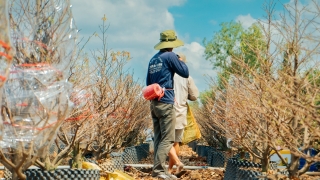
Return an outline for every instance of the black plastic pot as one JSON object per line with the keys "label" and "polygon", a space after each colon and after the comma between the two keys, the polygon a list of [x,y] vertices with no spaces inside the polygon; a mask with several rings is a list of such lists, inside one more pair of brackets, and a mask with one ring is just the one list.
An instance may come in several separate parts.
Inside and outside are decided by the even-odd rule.
{"label": "black plastic pot", "polygon": [[122,154],[122,159],[124,164],[137,164],[139,162],[137,152],[137,150],[135,146],[131,146],[133,147],[129,147],[125,148],[123,153]]}
{"label": "black plastic pot", "polygon": [[237,164],[236,166],[237,159],[233,158],[229,158],[227,162],[226,170],[224,176],[224,180],[235,180],[236,176]]}
{"label": "black plastic pot", "polygon": [[136,164],[140,161],[148,156],[150,151],[150,144],[146,143],[138,146],[134,146],[125,148],[123,153],[122,154],[122,159],[124,164]]}
{"label": "black plastic pot", "polygon": [[224,180],[233,180],[237,179],[237,175],[239,168],[244,167],[246,168],[251,167],[261,168],[261,164],[259,164],[247,161],[240,161],[236,158],[229,158],[227,164],[226,169],[224,177]]}
{"label": "black plastic pot", "polygon": [[209,146],[202,145],[198,145],[196,151],[196,152],[198,155],[198,156],[202,157],[206,157],[207,155],[207,151],[209,147]]}
{"label": "black plastic pot", "polygon": [[140,160],[147,158],[149,154],[150,150],[149,152],[149,144],[145,143],[143,144],[142,144],[138,146],[136,146],[137,155],[138,161],[142,161]]}
{"label": "black plastic pot", "polygon": [[208,155],[208,150],[212,147],[208,146],[203,146],[200,153],[201,155],[201,157],[207,157]]}
{"label": "black plastic pot", "polygon": [[207,164],[211,166],[213,154],[216,150],[215,148],[211,147],[210,146],[208,150],[207,151],[207,155],[208,153],[206,160],[207,160]]}
{"label": "black plastic pot", "polygon": [[215,167],[224,167],[225,165],[225,156],[223,152],[217,151],[212,151],[212,159],[210,165],[210,166]]}
{"label": "black plastic pot", "polygon": [[46,171],[39,169],[29,169],[25,171],[26,177],[27,175],[27,180],[71,180],[69,179],[76,180],[99,180],[100,178],[100,171],[98,170],[94,170],[74,169],[57,169],[53,171]]}
{"label": "black plastic pot", "polygon": [[110,161],[106,161],[100,164],[99,165],[103,171],[112,172],[115,170],[118,170],[123,171],[124,165],[122,158],[122,153],[116,153],[114,152],[110,154],[111,158],[111,160]]}
{"label": "black plastic pot", "polygon": [[196,150],[197,142],[195,141],[193,141],[187,144],[189,145],[187,146],[191,147],[194,152],[196,152]]}

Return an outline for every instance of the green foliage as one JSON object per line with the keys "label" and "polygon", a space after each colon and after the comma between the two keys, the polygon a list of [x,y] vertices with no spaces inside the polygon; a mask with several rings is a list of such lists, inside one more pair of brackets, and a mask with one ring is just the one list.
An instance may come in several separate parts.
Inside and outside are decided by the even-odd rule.
{"label": "green foliage", "polygon": [[218,81],[220,88],[224,89],[222,81],[228,81],[231,74],[248,74],[247,69],[240,65],[239,62],[240,61],[250,67],[250,68],[259,69],[261,61],[261,59],[266,59],[262,56],[266,50],[266,42],[261,29],[257,24],[254,24],[246,30],[240,23],[236,22],[230,22],[228,23],[222,23],[220,31],[214,34],[213,38],[208,42],[205,38],[203,42],[205,49],[205,58],[213,63],[213,68],[218,68],[221,70]]}
{"label": "green foliage", "polygon": [[320,70],[314,70],[309,74],[308,78],[309,82],[310,82],[314,85],[312,86],[320,87]]}
{"label": "green foliage", "polygon": [[212,40],[207,41],[206,39],[202,40],[205,47],[205,58],[213,63],[214,67],[215,68],[219,68],[227,70],[230,68],[230,61],[227,60],[232,56],[236,56],[239,52],[240,49],[236,46],[238,46],[241,39],[241,34],[245,31],[240,23],[232,22],[228,22],[230,23],[223,23],[219,26],[221,26],[221,30],[217,33],[215,33],[212,39]]}
{"label": "green foliage", "polygon": [[199,98],[202,105],[208,104],[207,103],[208,99],[214,99],[215,97],[215,95],[213,91],[211,90],[206,90],[202,92],[200,92]]}
{"label": "green foliage", "polygon": [[241,38],[240,47],[244,62],[252,68],[258,69],[260,67],[260,63],[261,63],[258,58],[262,59],[266,59],[263,56],[266,52],[267,45],[264,37],[260,28],[257,24],[254,24],[246,30],[241,34]]}

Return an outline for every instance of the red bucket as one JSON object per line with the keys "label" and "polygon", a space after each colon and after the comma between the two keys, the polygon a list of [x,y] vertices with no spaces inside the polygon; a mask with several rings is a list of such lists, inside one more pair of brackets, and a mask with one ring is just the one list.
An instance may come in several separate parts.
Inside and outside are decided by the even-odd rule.
{"label": "red bucket", "polygon": [[152,84],[146,87],[142,90],[144,98],[147,100],[152,100],[156,98],[158,98],[159,101],[164,95],[164,89],[160,87],[160,85],[156,83],[154,84]]}

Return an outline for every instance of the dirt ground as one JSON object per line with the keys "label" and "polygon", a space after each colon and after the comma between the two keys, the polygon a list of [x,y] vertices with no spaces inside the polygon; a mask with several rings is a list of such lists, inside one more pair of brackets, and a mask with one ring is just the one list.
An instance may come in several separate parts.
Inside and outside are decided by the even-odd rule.
{"label": "dirt ground", "polygon": [[[194,170],[186,170],[187,172],[178,179],[182,180],[222,180],[224,172],[225,171],[221,170],[201,169],[198,169]],[[181,147],[180,156],[180,158],[182,162],[185,166],[207,166],[205,158],[199,157],[198,156],[191,148],[185,145]],[[139,169],[131,167],[127,167],[126,172],[128,174],[136,179],[143,180],[158,180],[158,178],[153,178],[150,173],[151,173],[150,169]],[[148,158],[142,161],[141,164],[153,164],[152,154]]]}
{"label": "dirt ground", "polygon": [[[195,170],[187,170],[187,172],[178,179],[182,180],[223,180],[225,171],[223,170],[225,169],[197,169]],[[205,158],[200,157],[188,146],[185,145],[181,147],[180,159],[181,159],[185,166],[207,166]],[[125,169],[127,174],[133,177],[138,180],[158,180],[158,178],[153,178],[150,173],[151,173],[151,169],[139,169],[131,167],[128,167]],[[276,175],[278,176],[272,175],[276,172],[274,171],[269,171],[268,179],[273,180],[285,180],[290,179],[285,176],[283,175]],[[320,180],[320,176],[314,176],[302,175],[299,179],[300,180]],[[151,154],[148,158],[141,162],[141,164],[151,164],[153,163],[152,156]]]}

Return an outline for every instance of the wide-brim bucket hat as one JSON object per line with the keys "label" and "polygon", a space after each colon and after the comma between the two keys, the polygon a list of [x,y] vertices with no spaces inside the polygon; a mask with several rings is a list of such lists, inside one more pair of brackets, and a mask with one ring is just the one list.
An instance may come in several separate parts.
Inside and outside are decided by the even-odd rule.
{"label": "wide-brim bucket hat", "polygon": [[154,49],[158,50],[166,48],[174,48],[185,45],[184,44],[184,42],[177,38],[176,34],[174,30],[166,30],[160,33],[160,42],[154,46]]}

